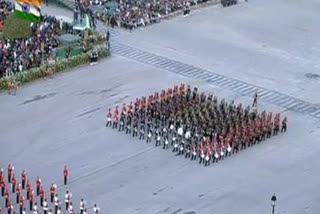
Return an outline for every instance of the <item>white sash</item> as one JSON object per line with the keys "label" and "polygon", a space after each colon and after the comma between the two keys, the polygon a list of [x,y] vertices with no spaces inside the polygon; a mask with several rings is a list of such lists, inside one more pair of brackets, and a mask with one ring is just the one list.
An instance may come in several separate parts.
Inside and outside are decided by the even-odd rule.
{"label": "white sash", "polygon": [[231,148],[230,145],[227,149],[228,152],[231,152]]}

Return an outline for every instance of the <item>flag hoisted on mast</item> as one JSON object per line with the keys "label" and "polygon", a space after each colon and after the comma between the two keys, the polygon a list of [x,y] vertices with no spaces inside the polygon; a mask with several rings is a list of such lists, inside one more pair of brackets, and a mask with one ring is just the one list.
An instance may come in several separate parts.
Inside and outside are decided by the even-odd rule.
{"label": "flag hoisted on mast", "polygon": [[38,23],[40,20],[40,16],[41,12],[40,7],[41,1],[39,0],[15,0],[15,9],[14,13],[19,17],[27,20],[28,21]]}

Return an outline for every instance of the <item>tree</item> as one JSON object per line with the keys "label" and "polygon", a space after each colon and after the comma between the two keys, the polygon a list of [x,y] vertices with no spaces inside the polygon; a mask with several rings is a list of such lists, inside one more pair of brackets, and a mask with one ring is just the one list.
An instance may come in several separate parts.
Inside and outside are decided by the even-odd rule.
{"label": "tree", "polygon": [[3,29],[3,37],[6,39],[15,39],[30,38],[32,33],[31,27],[29,22],[26,20],[18,17],[13,13],[9,15],[5,21]]}

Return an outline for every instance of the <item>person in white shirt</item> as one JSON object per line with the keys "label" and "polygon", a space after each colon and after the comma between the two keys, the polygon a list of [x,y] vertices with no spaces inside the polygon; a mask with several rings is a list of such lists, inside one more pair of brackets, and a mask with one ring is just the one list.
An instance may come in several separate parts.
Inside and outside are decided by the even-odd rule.
{"label": "person in white shirt", "polygon": [[70,202],[69,209],[68,210],[69,214],[74,214],[74,212],[72,202]]}
{"label": "person in white shirt", "polygon": [[93,210],[94,214],[98,214],[100,210],[99,207],[98,208],[96,204],[94,204]]}
{"label": "person in white shirt", "polygon": [[54,198],[55,212],[55,214],[57,214],[59,205],[59,199],[57,193]]}
{"label": "person in white shirt", "polygon": [[43,208],[44,214],[47,214],[48,210],[48,203],[46,198],[45,197],[43,204]]}
{"label": "person in white shirt", "polygon": [[38,207],[36,202],[33,207],[33,212],[34,214],[38,214]]}
{"label": "person in white shirt", "polygon": [[66,210],[68,210],[70,201],[71,199],[71,195],[67,189],[65,196],[65,198]]}
{"label": "person in white shirt", "polygon": [[85,207],[85,202],[83,198],[80,200],[80,214],[83,214]]}

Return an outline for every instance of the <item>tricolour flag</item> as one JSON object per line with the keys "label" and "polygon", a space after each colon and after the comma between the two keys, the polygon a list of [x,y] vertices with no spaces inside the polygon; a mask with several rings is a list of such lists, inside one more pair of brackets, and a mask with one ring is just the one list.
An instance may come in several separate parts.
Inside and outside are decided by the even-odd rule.
{"label": "tricolour flag", "polygon": [[15,13],[18,17],[23,18],[31,22],[39,22],[40,20],[40,0],[15,0]]}

